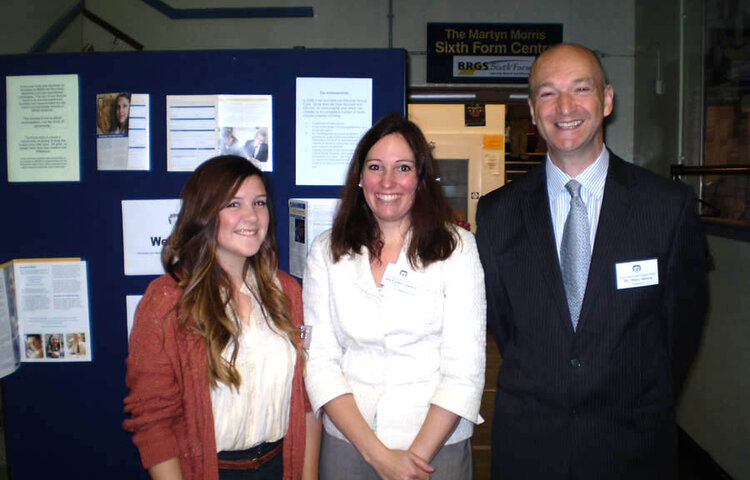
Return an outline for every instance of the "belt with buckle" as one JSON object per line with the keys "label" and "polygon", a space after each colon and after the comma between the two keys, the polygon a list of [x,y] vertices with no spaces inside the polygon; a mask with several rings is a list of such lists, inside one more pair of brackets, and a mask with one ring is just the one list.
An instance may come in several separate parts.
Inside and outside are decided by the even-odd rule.
{"label": "belt with buckle", "polygon": [[279,454],[282,450],[283,443],[279,440],[278,444],[266,453],[258,457],[248,459],[234,460],[226,460],[218,459],[218,468],[226,470],[256,470]]}

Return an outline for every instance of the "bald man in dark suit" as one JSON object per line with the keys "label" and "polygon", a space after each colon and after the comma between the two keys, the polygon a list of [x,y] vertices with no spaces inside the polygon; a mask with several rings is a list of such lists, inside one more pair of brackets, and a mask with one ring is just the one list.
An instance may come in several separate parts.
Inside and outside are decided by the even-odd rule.
{"label": "bald man in dark suit", "polygon": [[498,378],[492,437],[492,478],[545,480],[676,479],[676,399],[698,346],[707,307],[706,243],[698,222],[694,197],[689,189],[626,162],[607,149],[603,140],[603,121],[613,111],[613,91],[594,52],[577,44],[561,44],[542,53],[531,69],[529,104],[533,121],[549,148],[546,162],[519,179],[483,197],[479,202],[477,242],[485,273],[489,322],[503,359]]}

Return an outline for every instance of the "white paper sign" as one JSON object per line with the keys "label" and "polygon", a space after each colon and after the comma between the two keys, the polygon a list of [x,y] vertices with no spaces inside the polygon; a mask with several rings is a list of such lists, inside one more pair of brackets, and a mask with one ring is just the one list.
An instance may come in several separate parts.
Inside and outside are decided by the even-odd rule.
{"label": "white paper sign", "polygon": [[85,261],[70,259],[15,260],[12,265],[14,281],[19,333],[23,362],[80,362],[91,361],[92,341],[90,327],[87,276],[87,265]]}
{"label": "white paper sign", "polygon": [[262,171],[273,171],[273,161],[272,95],[167,95],[167,151],[168,171],[193,171],[202,163],[213,156],[230,154],[244,157],[251,161]]}
{"label": "white paper sign", "polygon": [[180,199],[169,199],[165,200],[122,200],[124,269],[125,275],[158,275],[164,273],[161,263],[161,253],[163,245],[165,245],[179,214],[180,204]]}
{"label": "white paper sign", "polygon": [[134,323],[135,318],[135,314],[137,307],[143,296],[141,295],[126,295],[126,305],[127,327],[128,339]]}
{"label": "white paper sign", "polygon": [[6,121],[7,131],[7,156],[8,182],[80,181],[79,129],[79,92],[78,75],[65,75],[11,76],[6,77],[7,101]]}
{"label": "white paper sign", "polygon": [[[150,170],[150,145],[149,95],[123,92],[97,94],[97,164],[98,170]],[[120,114],[121,109],[127,110],[124,119],[115,116]]]}
{"label": "white paper sign", "polygon": [[356,146],[362,136],[372,126],[372,78],[297,78],[296,95],[296,185],[343,185],[346,172]]}
{"label": "white paper sign", "polygon": [[300,278],[303,277],[306,259],[314,239],[323,232],[332,227],[333,220],[338,203],[338,199],[311,199],[293,198],[288,200],[289,210],[289,273]]}

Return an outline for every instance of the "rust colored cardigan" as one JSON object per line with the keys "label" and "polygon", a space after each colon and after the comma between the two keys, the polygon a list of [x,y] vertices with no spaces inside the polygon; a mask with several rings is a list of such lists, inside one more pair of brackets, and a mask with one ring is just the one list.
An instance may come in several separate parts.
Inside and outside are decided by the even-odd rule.
{"label": "rust colored cardigan", "polygon": [[[204,341],[199,335],[188,332],[179,326],[175,312],[171,310],[183,291],[169,275],[162,275],[150,284],[137,309],[136,318],[130,338],[126,380],[130,392],[125,399],[125,410],[131,416],[122,423],[125,429],[133,432],[133,441],[139,450],[143,466],[147,469],[172,457],[179,457],[183,478],[195,480],[218,480],[216,444],[207,370],[207,355]],[[305,443],[305,414],[310,408],[303,382],[301,364],[298,360],[295,369],[292,390],[289,429],[283,441],[283,480],[295,480],[301,477]],[[282,288],[290,300],[292,321],[297,326],[302,324],[302,308],[301,287],[291,276],[279,270],[278,275]]]}

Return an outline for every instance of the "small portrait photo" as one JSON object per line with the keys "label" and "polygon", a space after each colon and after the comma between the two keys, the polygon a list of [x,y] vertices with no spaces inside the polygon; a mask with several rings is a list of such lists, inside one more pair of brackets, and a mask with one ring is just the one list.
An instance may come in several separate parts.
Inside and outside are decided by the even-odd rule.
{"label": "small portrait photo", "polygon": [[252,139],[245,142],[245,151],[247,158],[260,163],[266,162],[268,159],[268,132],[266,128],[257,128]]}
{"label": "small portrait photo", "polygon": [[65,338],[67,350],[68,354],[73,357],[78,357],[87,355],[86,337],[85,333],[68,333]]}
{"label": "small portrait photo", "polygon": [[128,135],[131,97],[131,92],[122,92],[118,93],[97,94],[97,134],[101,135],[116,134],[124,136]]}
{"label": "small portrait photo", "polygon": [[26,359],[39,359],[43,358],[44,354],[43,355],[44,350],[42,340],[42,334],[27,334],[25,337],[25,355]]}
{"label": "small portrait photo", "polygon": [[236,126],[225,126],[220,129],[219,149],[221,155],[233,155],[246,156],[241,141],[241,137],[246,133],[243,128]]}
{"label": "small portrait photo", "polygon": [[54,333],[56,334],[45,334],[45,357],[54,359],[59,358],[63,358],[65,355],[63,344],[63,334],[59,333],[60,334]]}

